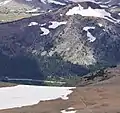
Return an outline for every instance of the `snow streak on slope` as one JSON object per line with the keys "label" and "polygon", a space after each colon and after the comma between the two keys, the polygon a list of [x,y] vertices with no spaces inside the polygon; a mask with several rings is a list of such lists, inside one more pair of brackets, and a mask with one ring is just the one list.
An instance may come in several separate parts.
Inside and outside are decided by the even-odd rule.
{"label": "snow streak on slope", "polygon": [[39,103],[41,101],[51,100],[60,98],[64,100],[68,99],[67,95],[68,96],[71,92],[72,94],[72,90],[69,90],[74,88],[72,87],[54,87],[38,86],[34,86],[22,85],[18,85],[18,86],[2,88],[0,88],[0,109],[5,109],[19,107],[25,106],[32,105]]}
{"label": "snow streak on slope", "polygon": [[61,25],[63,25],[67,23],[68,22],[63,21],[63,22],[51,21],[53,22],[49,22],[53,24],[49,26],[49,28],[53,28],[54,29],[60,26]]}
{"label": "snow streak on slope", "polygon": [[86,2],[84,1],[96,2],[93,0],[70,0],[68,1],[77,2]]}
{"label": "snow streak on slope", "polygon": [[87,39],[91,42],[94,42],[96,39],[97,38],[93,36],[89,31],[89,29],[95,29],[95,27],[84,27],[83,30],[87,31],[87,37],[90,37]]}
{"label": "snow streak on slope", "polygon": [[30,22],[28,26],[35,26],[39,24],[36,22],[31,22],[31,24]]}
{"label": "snow streak on slope", "polygon": [[5,0],[2,2],[0,2],[0,6],[5,5],[13,0]]}
{"label": "snow streak on slope", "polygon": [[56,0],[42,0],[40,1],[44,3],[44,4],[48,3],[52,3],[60,5],[67,5],[64,3],[60,2]]}

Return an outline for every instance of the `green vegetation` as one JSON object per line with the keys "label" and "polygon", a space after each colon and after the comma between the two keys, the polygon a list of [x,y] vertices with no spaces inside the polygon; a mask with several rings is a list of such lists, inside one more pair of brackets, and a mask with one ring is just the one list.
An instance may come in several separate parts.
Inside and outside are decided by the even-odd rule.
{"label": "green vegetation", "polygon": [[46,79],[50,81],[51,79],[51,84],[50,82],[46,83],[48,82],[43,82],[46,84],[44,85],[55,86],[67,86],[65,87],[70,86],[75,86],[77,83],[78,81],[79,83],[82,77],[78,76],[63,76],[65,77],[52,76],[53,77],[50,76]]}

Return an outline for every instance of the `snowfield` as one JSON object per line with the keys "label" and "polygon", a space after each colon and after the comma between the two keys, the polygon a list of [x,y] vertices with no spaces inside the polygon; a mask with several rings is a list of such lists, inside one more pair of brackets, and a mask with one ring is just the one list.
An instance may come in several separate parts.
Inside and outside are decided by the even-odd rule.
{"label": "snowfield", "polygon": [[19,107],[32,105],[37,104],[41,101],[52,100],[60,98],[64,100],[66,100],[70,98],[66,97],[74,91],[70,90],[76,88],[74,87],[55,87],[41,86],[37,86],[21,85],[17,85],[19,86],[10,87],[0,88],[0,110],[5,109],[14,108]]}
{"label": "snowfield", "polygon": [[111,14],[104,9],[94,9],[90,7],[87,8],[89,9],[84,9],[79,3],[78,6],[76,6],[71,9],[69,9],[69,11],[65,14],[69,16],[70,15],[79,14],[77,15],[86,16],[97,17],[106,19],[107,20],[114,23],[119,23],[120,22],[119,18],[118,20],[112,17]]}

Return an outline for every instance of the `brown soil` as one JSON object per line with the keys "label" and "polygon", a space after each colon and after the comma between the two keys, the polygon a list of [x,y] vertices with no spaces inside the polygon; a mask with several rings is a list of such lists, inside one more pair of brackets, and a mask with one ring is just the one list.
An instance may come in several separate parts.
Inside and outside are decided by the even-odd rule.
{"label": "brown soil", "polygon": [[60,111],[65,109],[66,110],[70,107],[74,107],[77,112],[75,113],[116,113],[120,112],[120,83],[117,81],[120,81],[120,77],[115,77],[109,80],[103,82],[105,83],[100,82],[102,83],[99,84],[85,87],[79,87],[75,89],[71,95],[69,95],[69,99],[67,100],[63,100],[59,99],[55,100],[40,102],[40,103],[36,105],[19,108],[10,109],[6,110],[1,110],[0,113],[60,113]]}
{"label": "brown soil", "polygon": [[16,86],[16,84],[10,83],[0,82],[0,87],[7,87]]}

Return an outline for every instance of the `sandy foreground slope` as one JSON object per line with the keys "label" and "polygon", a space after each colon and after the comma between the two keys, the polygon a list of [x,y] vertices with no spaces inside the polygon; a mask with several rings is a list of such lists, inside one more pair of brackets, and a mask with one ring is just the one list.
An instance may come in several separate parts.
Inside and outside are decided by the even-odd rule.
{"label": "sandy foreground slope", "polygon": [[9,87],[16,86],[16,84],[12,83],[10,83],[0,82],[0,88],[5,87]]}
{"label": "sandy foreground slope", "polygon": [[58,99],[54,100],[41,102],[36,105],[19,108],[9,109],[5,110],[1,110],[0,113],[116,113],[120,112],[120,81],[120,77],[118,76],[105,81],[98,84],[90,85],[92,86],[83,87],[79,87],[73,90],[73,93],[69,95],[69,99],[67,100]]}

